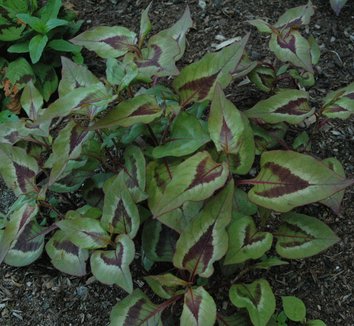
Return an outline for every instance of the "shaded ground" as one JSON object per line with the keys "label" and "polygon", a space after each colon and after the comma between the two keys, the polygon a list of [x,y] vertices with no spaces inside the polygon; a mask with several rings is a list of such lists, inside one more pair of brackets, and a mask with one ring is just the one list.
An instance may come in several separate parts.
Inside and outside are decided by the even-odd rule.
{"label": "shaded ground", "polygon": [[[107,325],[110,310],[122,293],[118,288],[102,285],[89,278],[78,279],[60,273],[50,267],[45,255],[42,260],[29,267],[18,269],[5,266],[0,266],[0,325],[8,326],[19,325]],[[354,273],[353,249],[354,245],[354,227],[352,218],[354,214],[354,190],[349,188],[344,199],[342,214],[337,216],[325,208],[313,205],[307,209],[322,219],[334,230],[341,239],[339,243],[321,255],[304,261],[294,261],[288,266],[276,268],[262,275],[270,281],[277,295],[292,294],[297,295],[305,301],[310,319],[321,318],[330,326],[354,326],[354,299],[353,295]],[[248,31],[252,31],[248,49],[252,59],[262,59],[269,55],[265,47],[267,40],[244,22],[254,18],[277,17],[286,9],[306,1],[265,1],[259,0],[239,1],[235,0],[225,1],[206,1],[207,7],[203,11],[198,5],[198,1],[171,1],[157,1],[153,4],[150,17],[154,25],[154,31],[167,27],[175,21],[182,13],[186,3],[190,4],[195,26],[189,33],[187,52],[181,63],[186,64],[200,57],[207,51],[212,50],[212,43],[218,43],[216,36],[221,35],[227,38],[244,35]],[[310,28],[320,45],[323,53],[320,63],[316,68],[318,75],[318,83],[310,92],[314,105],[318,107],[319,101],[328,91],[345,85],[354,80],[354,6],[349,3],[338,19],[330,9],[328,0],[313,1],[318,7]],[[97,25],[123,25],[137,31],[141,10],[147,6],[149,1],[105,0],[70,0],[74,7],[86,21],[86,27]],[[314,133],[313,152],[320,158],[335,156],[343,163],[348,177],[354,177],[354,125],[352,121],[333,121],[320,130]],[[237,87],[235,83],[228,90],[233,100],[241,109],[249,107],[260,95],[258,91],[245,87]],[[1,196],[0,208],[5,211],[12,196],[4,191]],[[102,64],[90,55],[87,62],[96,71],[102,70]],[[215,296],[222,300],[227,289],[220,286],[219,291]],[[223,302],[218,302],[220,308]]]}

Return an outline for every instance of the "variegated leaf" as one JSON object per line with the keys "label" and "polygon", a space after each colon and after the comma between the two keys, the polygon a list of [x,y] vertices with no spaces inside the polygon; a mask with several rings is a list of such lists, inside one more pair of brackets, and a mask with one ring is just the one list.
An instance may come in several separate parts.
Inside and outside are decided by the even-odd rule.
{"label": "variegated leaf", "polygon": [[227,186],[216,195],[207,201],[201,212],[191,223],[188,228],[183,231],[177,242],[176,248],[173,260],[174,265],[180,269],[185,269],[189,271],[193,277],[198,274],[202,277],[209,277],[214,272],[213,263],[223,257],[227,251],[228,243],[228,236],[225,228],[231,222],[232,201],[234,185],[231,180]]}
{"label": "variegated leaf", "polygon": [[124,179],[133,199],[137,203],[142,201],[147,198],[147,194],[145,193],[146,181],[146,161],[144,155],[142,151],[139,147],[133,145],[129,145],[126,149],[124,153],[125,166],[124,173]]}
{"label": "variegated leaf", "polygon": [[273,89],[276,76],[274,68],[266,65],[260,65],[250,72],[248,76],[251,81],[255,84],[257,88],[264,92],[268,93]]}
{"label": "variegated leaf", "polygon": [[[340,213],[341,203],[343,199],[345,190],[342,190],[329,197],[319,202],[331,208],[337,215]],[[328,158],[322,161],[323,163],[336,173],[342,177],[345,178],[345,172],[343,167],[341,163],[334,157],[330,158]]]}
{"label": "variegated leaf", "polygon": [[110,285],[115,284],[122,288],[130,294],[133,290],[133,284],[129,266],[134,259],[135,249],[133,242],[127,235],[123,234],[117,237],[115,241],[116,246],[115,250],[103,251],[102,250],[93,252],[90,259],[91,269],[94,276],[102,283]]}
{"label": "variegated leaf", "polygon": [[275,235],[277,238],[276,250],[279,255],[285,258],[292,259],[301,259],[315,255],[335,244],[339,239],[327,225],[318,219],[307,215],[292,212],[282,215],[282,219],[284,222],[276,233]]}
{"label": "variegated leaf", "polygon": [[165,143],[161,145],[154,148],[152,154],[154,158],[160,158],[168,156],[173,156],[178,157],[187,155],[193,153],[210,140],[208,133],[204,130],[199,120],[193,115],[185,112],[181,112],[174,121],[171,128],[170,136],[166,139]]}
{"label": "variegated leaf", "polygon": [[99,221],[91,218],[78,216],[80,217],[68,218],[56,222],[56,224],[65,234],[68,240],[77,246],[83,249],[93,249],[104,248],[111,242],[110,237],[105,230],[101,225]]}
{"label": "variegated leaf", "polygon": [[170,299],[176,292],[178,287],[185,287],[189,285],[189,282],[183,280],[169,273],[165,274],[159,275],[152,275],[144,277],[144,279],[148,284],[154,293],[155,293],[162,298],[166,299]]}
{"label": "variegated leaf", "polygon": [[246,308],[248,312],[253,325],[256,326],[266,326],[269,320],[273,314],[275,310],[276,304],[274,295],[270,286],[268,282],[263,279],[258,280],[250,284],[243,283],[234,285],[230,288],[229,295],[231,301],[236,307],[241,308]]}
{"label": "variegated leaf", "polygon": [[180,97],[180,101],[183,107],[192,102],[200,102],[209,99],[213,96],[215,84],[219,83],[223,89],[229,84],[232,78],[231,76],[241,59],[244,51],[245,46],[248,40],[248,34],[239,42],[224,48],[220,51],[216,53],[208,53],[200,60],[185,67],[174,81],[173,86]]}
{"label": "variegated leaf", "polygon": [[262,33],[266,33],[270,34],[273,32],[273,28],[272,25],[260,19],[254,19],[256,20],[252,20],[246,21],[250,24],[256,27],[259,32]]}
{"label": "variegated leaf", "polygon": [[233,201],[233,209],[232,214],[233,220],[235,220],[240,217],[245,216],[251,216],[257,213],[257,206],[248,199],[247,193],[239,188],[236,188],[234,192]]}
{"label": "variegated leaf", "polygon": [[36,160],[32,157],[28,155],[24,149],[20,147],[12,146],[9,144],[0,144],[0,173],[6,184],[9,188],[13,190],[16,195],[24,194],[32,192],[36,192],[38,190],[36,184],[35,178],[39,171],[39,168]]}
{"label": "variegated leaf", "polygon": [[314,113],[314,109],[310,107],[308,102],[309,96],[307,92],[305,91],[290,89],[279,91],[277,94],[265,100],[260,101],[250,109],[244,112],[248,118],[253,118],[260,119],[268,123],[272,123],[273,124],[281,122],[286,122],[290,124],[298,124]]}
{"label": "variegated leaf", "polygon": [[57,180],[59,180],[67,165],[70,160],[75,160],[81,155],[82,147],[85,142],[92,134],[92,132],[82,128],[81,126],[77,125],[74,121],[70,121],[61,131],[57,137],[54,141],[52,147],[52,153],[46,162],[44,167],[51,168],[51,171],[49,181],[49,185],[53,185]]}
{"label": "variegated leaf", "polygon": [[39,110],[42,108],[43,104],[43,98],[39,91],[38,90],[34,85],[32,80],[27,83],[27,84],[24,88],[21,97],[21,104],[27,115],[31,120],[36,120],[38,115]]}
{"label": "variegated leaf", "polygon": [[344,7],[348,0],[330,0],[330,3],[333,10],[336,13],[337,17],[340,13],[343,7]]}
{"label": "variegated leaf", "polygon": [[[8,253],[10,248],[16,244],[16,240],[20,238],[26,227],[34,218],[38,212],[38,207],[34,200],[27,199],[23,197],[19,197],[15,203],[11,207],[7,217],[4,222],[5,229],[0,240],[0,265]],[[20,241],[25,239],[22,238]]]}
{"label": "variegated leaf", "polygon": [[310,20],[314,13],[314,9],[311,1],[309,1],[306,5],[300,6],[294,8],[288,9],[282,16],[281,15],[275,25],[273,26],[279,29],[294,28],[298,28],[303,25],[308,25],[310,22]]}
{"label": "variegated leaf", "polygon": [[250,259],[257,259],[261,257],[271,248],[273,240],[272,234],[268,232],[261,232],[257,231],[256,226],[252,218],[248,216],[244,216],[235,220],[228,228],[229,242],[228,251],[225,258],[225,265],[242,263]]}
{"label": "variegated leaf", "polygon": [[154,184],[148,185],[147,192],[153,194],[154,199],[149,200],[149,206],[155,218],[158,218],[164,214],[169,212],[179,207],[186,201],[198,201],[203,200],[211,196],[214,192],[225,184],[229,173],[226,163],[216,163],[211,157],[209,153],[204,151],[205,152],[200,152],[185,160],[176,167],[171,179],[161,194],[157,196],[153,193],[158,190]]}
{"label": "variegated leaf", "polygon": [[71,40],[71,42],[77,45],[83,46],[89,50],[95,52],[99,56],[103,58],[114,58],[122,56],[130,50],[133,45],[134,47],[136,40],[136,34],[124,27],[116,26],[98,26],[90,29],[80,34]]}
{"label": "variegated leaf", "polygon": [[42,229],[35,220],[31,220],[28,224],[26,224],[23,230],[12,244],[4,260],[5,263],[12,266],[20,267],[25,266],[30,264],[36,260],[40,257],[43,251],[44,247],[44,235],[41,234]]}
{"label": "variegated leaf", "polygon": [[124,127],[129,127],[135,124],[140,123],[148,124],[157,118],[162,115],[162,110],[156,101],[155,97],[147,95],[138,95],[131,99],[122,102],[117,106],[110,111],[101,119],[96,122],[90,129],[98,129],[115,127],[119,126]]}
{"label": "variegated leaf", "polygon": [[144,223],[143,231],[142,236],[142,245],[144,252],[148,259],[154,262],[172,262],[174,251],[175,253],[176,244],[178,237],[178,233],[162,224],[156,220],[149,220]]}
{"label": "variegated leaf", "polygon": [[189,288],[185,294],[184,298],[184,302],[182,314],[180,320],[180,326],[201,326],[199,325],[207,326],[211,326],[215,325],[216,319],[216,305],[211,295],[202,287],[195,288]]}
{"label": "variegated leaf", "polygon": [[274,53],[279,60],[283,62],[291,62],[294,66],[302,68],[311,73],[314,73],[312,65],[311,55],[310,50],[310,46],[308,42],[298,31],[294,30],[289,30],[287,29],[281,33],[273,33],[270,40],[269,45],[270,50]]}
{"label": "variegated leaf", "polygon": [[105,195],[101,223],[105,230],[110,233],[119,234],[127,234],[130,238],[134,238],[139,228],[140,221],[139,212],[137,207],[124,181],[124,174],[119,174],[106,181],[103,188]]}
{"label": "variegated leaf", "polygon": [[296,207],[301,206],[327,198],[353,184],[354,180],[348,180],[334,172],[321,162],[310,156],[290,151],[278,151],[263,152],[261,159],[261,170],[259,174],[251,183],[256,185],[248,193],[251,201],[258,205],[281,212],[286,212]]}
{"label": "variegated leaf", "polygon": [[324,106],[323,104],[322,114],[330,118],[334,118],[347,119],[354,113],[354,81],[352,83],[345,87],[329,93],[324,100]]}
{"label": "variegated leaf", "polygon": [[228,158],[229,155],[235,157],[229,161],[237,163],[231,165],[230,168],[233,173],[242,174],[248,173],[252,166],[255,154],[255,149],[253,133],[248,120],[246,116],[235,107],[231,101],[227,100],[220,85],[216,84],[208,120],[208,125],[210,136],[216,147],[217,151],[223,151]]}
{"label": "variegated leaf", "polygon": [[77,276],[82,276],[86,275],[86,261],[89,256],[88,250],[80,248],[70,241],[68,236],[66,236],[65,232],[59,230],[53,235],[47,243],[45,248],[47,253],[51,260],[51,262],[55,268],[62,272],[72,275]]}
{"label": "variegated leaf", "polygon": [[151,1],[150,3],[146,9],[142,11],[140,22],[139,42],[139,45],[143,44],[144,41],[146,37],[151,30],[152,26],[151,22],[149,18],[149,11],[151,7],[152,3]]}
{"label": "variegated leaf", "polygon": [[110,326],[152,326],[150,325],[158,326],[162,326],[161,317],[164,307],[153,304],[149,299],[140,289],[136,289],[133,293],[117,303],[113,308],[111,312],[110,319]]}

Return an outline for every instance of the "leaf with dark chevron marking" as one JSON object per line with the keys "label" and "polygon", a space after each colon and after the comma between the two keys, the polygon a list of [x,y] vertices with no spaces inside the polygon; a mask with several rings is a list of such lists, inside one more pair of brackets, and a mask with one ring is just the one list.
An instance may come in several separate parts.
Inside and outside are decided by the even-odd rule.
{"label": "leaf with dark chevron marking", "polygon": [[128,326],[152,326],[150,325],[159,326],[163,326],[161,319],[161,315],[164,309],[170,305],[164,305],[164,302],[160,305],[156,305],[152,303],[149,299],[140,289],[136,289],[133,293],[117,303],[113,308],[111,312],[110,319],[111,325]]}
{"label": "leaf with dark chevron marking", "polygon": [[39,168],[36,160],[26,152],[23,148],[10,145],[11,144],[0,144],[0,174],[9,188],[14,191],[15,195],[19,195],[38,191],[36,184],[35,178],[39,171]]}
{"label": "leaf with dark chevron marking", "polygon": [[231,74],[236,68],[242,57],[245,46],[248,40],[248,34],[239,42],[224,48],[220,52],[206,54],[202,59],[184,68],[179,75],[173,82],[173,86],[180,98],[180,102],[185,106],[190,103],[195,102],[201,102],[212,97],[215,84],[219,83],[223,89],[231,82]]}
{"label": "leaf with dark chevron marking", "polygon": [[290,89],[282,90],[268,99],[259,101],[255,106],[244,112],[248,118],[262,119],[265,122],[274,124],[281,122],[286,122],[290,124],[298,124],[314,113],[314,109],[311,108],[308,102],[309,94],[305,91]]}
{"label": "leaf with dark chevron marking", "polygon": [[122,56],[129,51],[130,48],[135,45],[136,41],[136,34],[124,27],[116,26],[96,26],[78,35],[74,38],[70,40],[74,44],[86,47],[88,50],[93,51],[99,56],[106,59],[109,58],[114,58]]}
{"label": "leaf with dark chevron marking", "polygon": [[21,104],[27,115],[31,120],[36,120],[39,112],[43,105],[43,98],[41,94],[38,90],[34,85],[32,80],[26,84],[26,85],[23,90],[21,97]]}
{"label": "leaf with dark chevron marking", "polygon": [[314,13],[314,9],[312,4],[310,0],[306,5],[300,6],[293,8],[287,10],[284,14],[280,16],[276,23],[274,25],[275,28],[280,29],[293,28],[295,29],[300,27],[301,26],[310,24],[310,20]]}
{"label": "leaf with dark chevron marking", "polygon": [[184,296],[184,302],[183,309],[180,321],[180,325],[197,326],[201,325],[206,326],[211,326],[215,325],[216,319],[216,305],[211,295],[202,287],[196,288],[188,288]]}
{"label": "leaf with dark chevron marking", "polygon": [[310,257],[319,253],[333,245],[340,240],[328,226],[317,218],[307,215],[290,212],[281,216],[283,223],[276,232],[275,235],[277,239],[276,250],[279,255],[285,258],[292,259],[300,259]]}
{"label": "leaf with dark chevron marking", "polygon": [[230,181],[224,189],[207,201],[205,205],[198,216],[194,218],[190,225],[181,234],[177,242],[176,248],[173,260],[174,265],[178,268],[188,270],[192,276],[199,275],[202,277],[209,277],[214,272],[213,263],[223,257],[227,251],[228,243],[228,237],[225,228],[231,222],[232,200],[234,188],[233,181]]}
{"label": "leaf with dark chevron marking", "polygon": [[133,287],[132,277],[129,268],[129,266],[134,259],[135,249],[133,241],[126,235],[122,234],[115,239],[115,243],[116,247],[115,250],[103,251],[99,250],[93,252],[90,259],[91,269],[94,276],[102,283],[110,285],[115,284],[122,288],[128,293],[132,293]]}
{"label": "leaf with dark chevron marking", "polygon": [[127,234],[131,239],[134,238],[138,231],[140,222],[139,211],[124,181],[124,174],[120,173],[119,175],[114,176],[106,181],[103,188],[105,194],[101,224],[107,232],[115,234]]}
{"label": "leaf with dark chevron marking", "polygon": [[242,283],[240,284],[232,285],[229,292],[229,296],[231,301],[236,307],[241,308],[246,308],[247,310],[253,325],[256,326],[265,326],[273,314],[275,310],[276,304],[274,295],[270,286],[268,282],[263,279],[259,279],[250,284]]}
{"label": "leaf with dark chevron marking", "polygon": [[249,182],[255,185],[248,194],[251,201],[258,205],[281,212],[287,212],[294,208],[325,199],[340,191],[354,183],[354,179],[348,180],[336,173],[321,162],[310,156],[290,151],[277,151],[263,152],[261,159],[261,170],[259,174],[255,179]]}
{"label": "leaf with dark chevron marking", "polygon": [[72,275],[77,276],[82,276],[86,275],[86,261],[89,256],[88,250],[80,248],[70,241],[69,239],[63,231],[59,230],[53,235],[47,243],[45,248],[48,255],[49,256],[54,267],[62,272]]}

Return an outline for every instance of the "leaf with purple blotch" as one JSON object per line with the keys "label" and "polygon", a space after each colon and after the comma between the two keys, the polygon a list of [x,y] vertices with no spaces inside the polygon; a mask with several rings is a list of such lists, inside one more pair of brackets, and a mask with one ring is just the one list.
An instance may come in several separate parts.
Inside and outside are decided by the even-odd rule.
{"label": "leaf with purple blotch", "polygon": [[261,170],[257,177],[249,182],[255,186],[248,193],[251,201],[260,206],[282,212],[287,212],[296,207],[305,205],[325,199],[340,191],[354,183],[354,179],[346,179],[333,171],[320,161],[308,155],[298,153],[291,151],[286,151],[276,150],[274,151],[264,152],[261,157]]}
{"label": "leaf with purple blotch", "polygon": [[230,164],[230,168],[233,173],[242,174],[248,173],[252,166],[255,155],[255,146],[253,138],[253,133],[248,120],[246,116],[235,107],[232,102],[227,99],[221,87],[217,84],[215,88],[214,95],[212,99],[211,107],[208,120],[208,125],[210,136],[214,143],[218,152],[223,151],[227,157],[232,156],[237,157],[235,166]]}
{"label": "leaf with purple blotch", "polygon": [[[158,218],[164,214],[169,212],[179,207],[186,201],[198,201],[203,200],[211,196],[214,192],[225,184],[229,174],[229,170],[226,163],[216,163],[207,151],[199,152],[185,160],[176,167],[171,179],[161,194],[156,197],[154,191],[159,191],[154,184],[148,185],[147,188],[148,195],[152,194],[152,199],[149,198],[149,206],[155,218]],[[150,179],[154,182],[158,182],[158,180],[154,180]]]}
{"label": "leaf with purple blotch", "polygon": [[245,115],[249,118],[261,119],[265,122],[274,124],[281,122],[286,122],[290,124],[298,124],[314,113],[314,108],[311,108],[308,102],[310,97],[306,91],[291,89],[282,89],[275,95],[265,100],[260,101],[249,110],[245,111]]}
{"label": "leaf with purple blotch", "polygon": [[43,98],[39,91],[38,90],[34,85],[32,80],[28,82],[24,88],[20,99],[22,107],[25,111],[30,120],[36,120],[38,115],[39,110],[42,108],[43,104]]}
{"label": "leaf with purple blotch", "polygon": [[281,215],[282,223],[274,235],[277,239],[276,248],[277,253],[282,257],[289,259],[301,259],[313,256],[325,250],[339,241],[339,239],[331,229],[322,221],[314,217],[293,212]]}
{"label": "leaf with purple blotch", "polygon": [[70,40],[73,43],[84,47],[91,51],[93,51],[102,58],[114,58],[122,56],[130,50],[135,45],[136,41],[136,34],[124,27],[118,26],[98,26],[90,29],[82,33]]}
{"label": "leaf with purple blotch", "polygon": [[229,296],[231,301],[236,307],[241,308],[246,308],[253,325],[256,326],[266,326],[269,320],[273,314],[275,310],[276,306],[275,298],[271,287],[267,281],[263,279],[259,279],[250,284],[243,283],[232,285],[229,291]]}
{"label": "leaf with purple blotch", "polygon": [[38,191],[35,178],[39,171],[39,168],[36,160],[28,154],[23,148],[15,146],[8,144],[0,144],[0,174],[9,188],[13,190],[16,195],[24,194]]}
{"label": "leaf with purple blotch", "polygon": [[132,277],[129,268],[129,266],[134,259],[135,249],[133,241],[126,235],[122,234],[115,239],[115,250],[101,251],[103,250],[94,251],[91,256],[90,261],[92,272],[96,279],[102,283],[110,285],[116,284],[127,292],[132,294],[133,286]]}
{"label": "leaf with purple blotch", "polygon": [[152,326],[150,325],[158,326],[162,326],[161,317],[162,311],[170,305],[164,305],[164,303],[157,305],[153,304],[147,296],[139,289],[135,289],[133,293],[118,302],[113,308],[111,312],[110,319],[110,325],[113,326],[117,325],[124,326]]}
{"label": "leaf with purple blotch", "polygon": [[354,112],[354,81],[345,87],[331,92],[325,97],[324,101],[322,114],[329,118],[348,119]]}
{"label": "leaf with purple blotch", "polygon": [[305,5],[304,5],[292,8],[287,10],[284,14],[280,16],[278,20],[274,25],[275,28],[280,29],[292,28],[296,29],[304,25],[308,25],[310,22],[311,17],[314,15],[314,8],[311,1],[310,1]]}
{"label": "leaf with purple blotch", "polygon": [[270,50],[274,53],[279,60],[283,62],[291,62],[294,66],[302,68],[310,73],[314,73],[313,69],[312,64],[311,52],[309,43],[298,31],[294,30],[286,30],[281,33],[273,33],[270,38],[269,45]]}
{"label": "leaf with purple blotch", "polygon": [[232,74],[236,68],[242,57],[249,35],[247,35],[240,41],[224,48],[220,52],[206,54],[202,59],[185,67],[174,81],[172,86],[180,97],[180,101],[183,107],[192,102],[200,102],[209,99],[213,96],[215,84],[219,83],[223,89],[232,81]]}
{"label": "leaf with purple blotch", "polygon": [[58,77],[56,72],[53,66],[44,64],[45,63],[38,63],[34,65],[33,66],[33,70],[36,76],[36,83],[35,85],[42,95],[44,99],[44,101],[49,101],[50,98],[53,93],[57,91],[58,83]]}
{"label": "leaf with purple blotch", "polygon": [[268,232],[259,232],[256,228],[256,226],[252,217],[245,216],[238,218],[232,222],[228,228],[229,242],[229,246],[224,263],[225,265],[242,263],[250,259],[257,259],[261,257],[271,248],[273,240],[272,234]]}
{"label": "leaf with purple blotch", "polygon": [[348,0],[330,0],[330,3],[333,10],[336,14],[338,16]]}
{"label": "leaf with purple blotch", "polygon": [[34,200],[25,198],[26,197],[20,196],[11,207],[7,217],[4,222],[5,226],[2,236],[0,239],[0,264],[2,263],[12,245],[14,245],[17,239],[21,236],[22,232],[26,229],[26,227],[34,218],[38,212],[38,207]]}
{"label": "leaf with purple blotch", "polygon": [[134,238],[138,231],[140,222],[139,211],[124,181],[124,174],[120,174],[114,176],[106,181],[103,188],[105,195],[104,199],[103,212],[101,220],[101,224],[107,232],[117,234],[127,234],[131,239]]}
{"label": "leaf with purple blotch", "polygon": [[189,288],[186,292],[184,296],[184,303],[182,313],[180,320],[180,325],[197,326],[201,325],[206,326],[211,326],[215,325],[216,319],[216,305],[211,295],[202,287],[196,288]]}
{"label": "leaf with purple blotch", "polygon": [[45,248],[47,253],[51,260],[51,262],[55,268],[62,272],[72,275],[77,276],[82,276],[86,275],[86,262],[89,256],[88,250],[80,248],[70,241],[67,235],[63,231],[59,230],[53,235],[47,243]]}
{"label": "leaf with purple blotch", "polygon": [[44,247],[44,235],[40,232],[44,229],[38,225],[37,221],[33,220],[26,224],[23,230],[12,244],[10,248],[5,257],[4,262],[9,265],[19,267],[25,266],[30,264],[36,260],[40,257],[43,251]]}
{"label": "leaf with purple blotch", "polygon": [[123,101],[110,111],[102,118],[95,123],[90,129],[95,129],[110,128],[119,126],[124,127],[129,127],[133,125],[138,123],[142,123],[147,124],[153,121],[157,118],[161,116],[162,110],[156,101],[155,97],[147,95],[138,95],[133,98]]}
{"label": "leaf with purple blotch", "polygon": [[189,286],[189,282],[188,282],[177,277],[172,274],[168,273],[167,274],[157,275],[153,275],[145,276],[144,279],[148,284],[153,292],[162,298],[166,299],[170,299],[177,292],[177,288]]}
{"label": "leaf with purple blotch", "polygon": [[207,201],[198,216],[194,218],[190,225],[181,234],[177,242],[176,248],[173,260],[174,265],[180,269],[188,270],[193,278],[196,274],[202,277],[210,277],[214,271],[213,264],[216,261],[221,259],[226,253],[228,246],[228,236],[226,230],[226,226],[231,222],[232,202],[234,187],[233,181],[230,181],[225,188],[212,197]]}

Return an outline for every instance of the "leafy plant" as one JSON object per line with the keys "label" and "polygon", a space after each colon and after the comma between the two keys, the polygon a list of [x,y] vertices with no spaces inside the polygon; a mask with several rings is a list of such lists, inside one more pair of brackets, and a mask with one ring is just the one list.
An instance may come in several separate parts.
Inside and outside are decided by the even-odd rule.
{"label": "leafy plant", "polygon": [[[274,319],[276,301],[270,283],[262,278],[249,282],[244,277],[251,270],[267,269],[286,264],[288,259],[300,259],[316,255],[340,240],[319,218],[306,215],[300,206],[320,202],[338,212],[345,188],[353,184],[354,180],[345,178],[343,167],[338,160],[331,158],[322,161],[308,154],[281,148],[289,125],[297,125],[315,114],[329,118],[348,118],[353,112],[353,84],[328,95],[319,111],[311,107],[306,90],[287,87],[278,90],[276,82],[269,87],[270,97],[245,110],[239,110],[227,97],[225,89],[235,79],[261,72],[274,77],[265,64],[251,63],[245,51],[248,36],[179,70],[175,64],[184,54],[187,30],[193,25],[188,6],[182,17],[172,26],[147,39],[151,26],[147,8],[142,14],[139,35],[123,27],[94,27],[73,38],[70,42],[93,51],[106,62],[106,78],[98,78],[86,67],[63,57],[61,80],[58,87],[59,98],[45,107],[43,97],[32,81],[26,83],[21,98],[21,108],[28,117],[5,123],[0,132],[0,172],[6,183],[18,197],[8,214],[0,219],[0,261],[15,266],[23,266],[36,260],[45,249],[54,266],[61,271],[76,276],[86,275],[88,262],[95,278],[104,284],[115,284],[130,294],[114,306],[111,315],[111,325],[158,325],[173,323],[179,316],[181,325],[266,325]],[[291,9],[281,17],[276,25],[254,22],[271,33],[287,30],[288,38],[303,42],[294,26],[308,22],[313,10],[310,3],[305,7]],[[306,321],[302,301],[292,297],[282,297],[285,318],[315,326],[317,321]],[[234,307],[229,317],[218,311],[213,295],[219,295],[219,287],[223,293],[229,288],[229,298]],[[139,263],[144,270],[144,281],[152,291],[135,290],[133,280],[140,275],[132,275],[130,266]],[[286,59],[301,69],[312,69],[311,65],[298,64],[298,49],[294,49],[293,56]],[[154,304],[145,292],[152,292],[159,297]],[[172,84],[164,77],[173,77]]]}

